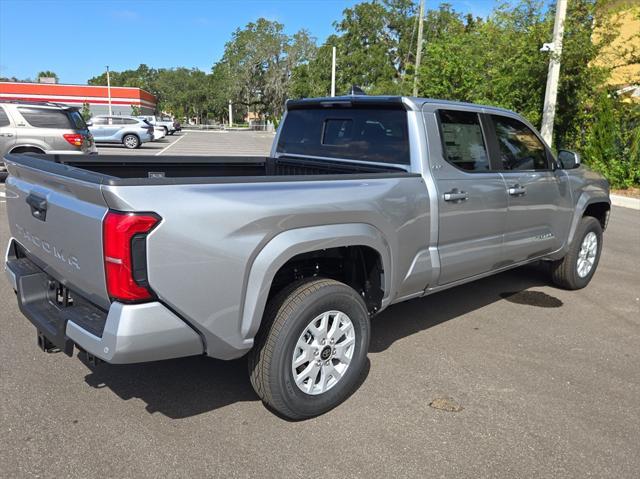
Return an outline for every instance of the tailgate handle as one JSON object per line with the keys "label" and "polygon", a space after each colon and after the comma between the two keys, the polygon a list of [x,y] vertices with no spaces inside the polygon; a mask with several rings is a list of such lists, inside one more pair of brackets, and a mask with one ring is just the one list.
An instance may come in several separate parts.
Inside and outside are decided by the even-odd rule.
{"label": "tailgate handle", "polygon": [[46,220],[47,203],[46,199],[33,193],[32,193],[27,196],[26,200],[27,204],[31,207],[31,212],[33,217],[42,221]]}

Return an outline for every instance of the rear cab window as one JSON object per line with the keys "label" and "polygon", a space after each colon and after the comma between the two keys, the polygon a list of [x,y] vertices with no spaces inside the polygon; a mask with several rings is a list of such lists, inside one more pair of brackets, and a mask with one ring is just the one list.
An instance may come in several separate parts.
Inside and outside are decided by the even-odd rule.
{"label": "rear cab window", "polygon": [[410,154],[406,111],[402,109],[362,108],[306,108],[289,110],[280,133],[276,151],[281,154],[299,155],[335,159],[345,159],[392,164],[410,164]]}

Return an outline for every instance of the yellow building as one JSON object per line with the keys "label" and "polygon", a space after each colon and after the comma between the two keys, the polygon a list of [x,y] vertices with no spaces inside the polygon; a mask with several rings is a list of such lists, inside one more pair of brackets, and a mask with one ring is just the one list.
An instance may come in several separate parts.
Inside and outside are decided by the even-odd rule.
{"label": "yellow building", "polygon": [[[620,94],[636,101],[640,101],[640,0],[615,0],[607,3],[607,11],[611,25],[618,28],[619,34],[602,52],[596,63],[613,68],[608,83],[608,84],[616,88]],[[596,41],[607,32],[595,32],[594,37]]]}

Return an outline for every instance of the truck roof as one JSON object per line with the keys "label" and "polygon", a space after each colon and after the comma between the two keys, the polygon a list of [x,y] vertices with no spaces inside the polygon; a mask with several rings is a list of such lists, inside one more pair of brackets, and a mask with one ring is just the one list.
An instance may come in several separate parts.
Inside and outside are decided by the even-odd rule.
{"label": "truck roof", "polygon": [[363,107],[414,110],[420,110],[424,104],[433,104],[447,106],[456,106],[480,110],[482,109],[514,114],[514,112],[503,108],[487,105],[428,98],[401,96],[387,96],[377,95],[373,96],[365,95],[346,95],[342,96],[330,97],[307,98],[296,100],[288,100],[286,105],[288,110],[305,108],[352,106]]}

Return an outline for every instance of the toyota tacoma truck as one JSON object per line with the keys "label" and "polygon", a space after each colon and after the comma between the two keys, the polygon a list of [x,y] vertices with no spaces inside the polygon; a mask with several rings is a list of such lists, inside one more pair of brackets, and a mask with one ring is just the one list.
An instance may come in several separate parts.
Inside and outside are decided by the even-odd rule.
{"label": "toyota tacoma truck", "polygon": [[555,155],[531,124],[515,113],[492,107],[416,98],[352,96],[289,101],[269,157],[57,156],[7,155],[5,159],[10,174],[5,186],[11,237],[6,254],[6,268],[22,313],[35,325],[39,346],[46,351],[81,352],[91,359],[115,364],[133,363],[199,355],[228,360],[248,355],[248,371],[256,392],[269,407],[287,418],[302,419],[321,414],[345,400],[361,383],[370,337],[370,319],[394,303],[417,298],[532,262],[547,261],[552,282],[565,289],[585,288],[597,269],[610,207],[608,182],[581,165],[577,154],[565,150]]}

